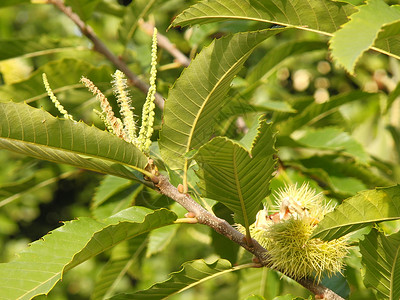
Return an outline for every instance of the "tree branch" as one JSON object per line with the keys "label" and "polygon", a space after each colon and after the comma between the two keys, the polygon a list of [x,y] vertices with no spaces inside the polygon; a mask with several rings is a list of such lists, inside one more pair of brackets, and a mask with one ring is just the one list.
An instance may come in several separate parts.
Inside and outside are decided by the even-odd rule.
{"label": "tree branch", "polygon": [[[246,239],[244,235],[238,231],[225,220],[219,218],[212,214],[199,204],[188,194],[180,193],[177,188],[170,183],[167,177],[160,175],[152,178],[153,181],[161,193],[174,200],[181,205],[197,219],[198,223],[206,225],[210,227],[217,232],[225,236],[234,242],[238,244],[254,255],[258,260],[261,265],[268,267],[270,266],[268,257],[269,257],[268,251],[259,244],[256,240],[252,240],[253,244],[250,246],[246,243]],[[312,279],[302,279],[296,281],[319,297],[328,300],[344,300],[344,299],[329,289],[321,285],[315,285]]]}
{"label": "tree branch", "polygon": [[[183,66],[188,67],[191,61],[191,60],[180,51],[177,49],[175,45],[171,43],[167,37],[159,33],[157,33],[157,42],[160,47],[164,49],[172,55],[175,59],[178,62]],[[141,19],[140,21],[139,19],[139,25],[149,36],[153,36],[154,27],[153,25]]]}
{"label": "tree branch", "polygon": [[[74,13],[70,7],[66,7],[61,0],[47,0],[48,3],[52,4],[56,7],[74,22],[80,30],[87,38],[91,40],[94,46],[94,50],[106,57],[111,63],[125,74],[131,83],[146,95],[149,88],[149,85],[140,80],[129,68],[124,61],[121,60],[111,52],[103,42],[99,39],[90,26],[86,25],[84,21],[82,21],[78,15]],[[157,105],[162,110],[164,106],[164,100],[162,96],[157,92],[155,96],[155,101]]]}

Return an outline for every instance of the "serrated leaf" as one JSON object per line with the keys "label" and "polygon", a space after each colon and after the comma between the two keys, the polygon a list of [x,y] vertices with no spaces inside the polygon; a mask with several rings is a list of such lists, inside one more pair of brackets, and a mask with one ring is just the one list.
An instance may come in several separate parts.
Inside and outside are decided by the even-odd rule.
{"label": "serrated leaf", "polygon": [[[353,73],[356,62],[367,49],[368,49],[373,45],[376,38],[383,25],[397,21],[400,19],[400,11],[388,5],[383,0],[368,0],[366,5],[360,6],[358,11],[351,16],[351,20],[347,23],[339,30],[335,32],[330,42],[330,47],[332,51],[332,55],[338,63],[351,73]],[[391,30],[400,28],[398,26],[395,28],[391,28]],[[400,35],[400,30],[395,33]]]}
{"label": "serrated leaf", "polygon": [[400,299],[400,232],[389,236],[386,236],[382,233],[372,230],[360,244],[360,251],[362,255],[362,262],[366,267],[366,271],[364,277],[364,282],[367,287],[370,287],[377,291],[379,299],[389,299],[391,300]]}
{"label": "serrated leaf", "polygon": [[217,121],[215,117],[226,100],[225,96],[230,87],[230,83],[254,48],[261,42],[267,38],[281,32],[281,30],[268,30],[257,32],[238,33],[216,40],[199,54],[195,58],[177,81],[169,93],[164,110],[164,121],[160,135],[159,143],[162,156],[171,169],[185,169],[185,164],[188,160],[184,155],[190,151],[196,149],[209,140],[213,130],[213,126]]}
{"label": "serrated leaf", "polygon": [[[348,17],[356,12],[356,8],[347,1],[313,0],[304,1],[288,0],[289,1],[277,0],[266,1],[258,0],[223,0],[211,1],[205,0],[192,6],[177,16],[172,24],[174,26],[183,26],[207,23],[228,20],[248,20],[264,23],[269,23],[292,27],[302,30],[312,31],[329,36],[334,32],[339,30],[340,26],[348,22]],[[382,33],[378,38],[374,50],[396,57],[400,57],[399,35],[393,32],[394,28],[383,28],[388,33]],[[368,19],[365,19],[367,28],[370,25]],[[357,38],[363,34],[355,33]],[[356,4],[361,1],[354,0]],[[350,45],[354,44],[352,39]]]}
{"label": "serrated leaf", "polygon": [[38,38],[22,38],[4,39],[0,40],[0,60],[3,60],[25,55],[39,54],[43,51],[46,52],[59,51],[64,48],[68,49],[68,47],[75,46],[77,45],[76,40],[72,39],[63,38],[62,40],[49,37],[50,36],[42,36]]}
{"label": "serrated leaf", "polygon": [[10,103],[0,103],[0,148],[30,156],[59,163],[64,163],[86,169],[131,179],[138,180],[136,176],[123,165],[128,166],[134,169],[143,171],[147,163],[147,157],[134,146],[111,134],[95,127],[91,127],[81,122],[55,118],[43,110],[34,108],[26,104],[9,102]]}
{"label": "serrated leaf", "polygon": [[170,278],[164,282],[158,283],[149,288],[149,289],[128,294],[119,294],[109,299],[111,300],[134,299],[145,299],[152,300],[150,299],[158,300],[176,294],[207,280],[214,279],[215,277],[235,270],[227,260],[220,259],[212,263],[208,264],[202,260],[197,260],[184,263],[180,271],[172,273]]}
{"label": "serrated leaf", "polygon": [[14,260],[8,263],[0,264],[0,284],[1,296],[5,299],[30,299],[37,295],[47,294],[62,277],[63,273],[109,248],[121,242],[162,226],[172,223],[177,218],[174,213],[165,209],[154,211],[141,207],[132,207],[100,222],[89,218],[83,218],[68,222],[40,240],[33,243]]}
{"label": "serrated leaf", "polygon": [[82,88],[84,86],[78,82],[83,75],[89,78],[100,88],[103,83],[109,84],[111,71],[110,67],[95,67],[83,61],[74,59],[60,59],[62,60],[53,61],[46,64],[34,71],[26,80],[10,85],[0,86],[0,102],[4,102],[12,100],[16,102],[23,101],[29,102],[47,97],[47,94],[43,83],[42,74],[46,73],[51,87],[54,93],[71,89]]}
{"label": "serrated leaf", "polygon": [[349,233],[365,227],[371,224],[384,221],[388,221],[400,219],[400,185],[386,188],[378,188],[374,190],[363,191],[354,196],[343,201],[341,205],[337,206],[333,212],[327,214],[317,226],[314,231],[312,237],[328,240],[336,239]]}
{"label": "serrated leaf", "polygon": [[258,133],[249,150],[245,148],[237,142],[223,137],[218,137],[201,147],[195,157],[200,166],[199,175],[201,179],[201,187],[206,197],[214,199],[224,204],[235,213],[235,221],[247,227],[255,221],[256,214],[260,209],[263,200],[269,193],[269,183],[275,168],[275,162],[273,156],[275,152],[274,146],[275,138],[270,125],[262,121],[258,129]]}
{"label": "serrated leaf", "polygon": [[361,144],[356,141],[352,136],[345,132],[341,129],[334,127],[325,127],[323,128],[313,129],[309,129],[305,131],[303,136],[296,140],[300,145],[308,147],[341,151],[354,157],[360,162],[366,164],[369,160],[369,156],[364,149]]}
{"label": "serrated leaf", "polygon": [[183,26],[206,23],[224,20],[249,20],[295,27],[300,29],[304,29],[321,33],[331,33],[337,30],[341,24],[347,22],[347,16],[354,12],[353,6],[341,3],[336,3],[326,0],[316,0],[300,1],[290,0],[286,1],[278,0],[265,1],[259,0],[220,0],[216,1],[202,1],[194,5],[183,12],[175,18],[172,24],[174,26]]}

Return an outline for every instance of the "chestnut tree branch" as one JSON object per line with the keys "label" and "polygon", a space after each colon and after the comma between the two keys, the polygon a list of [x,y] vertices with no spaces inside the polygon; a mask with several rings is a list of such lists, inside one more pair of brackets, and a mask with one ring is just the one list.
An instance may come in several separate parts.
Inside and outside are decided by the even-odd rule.
{"label": "chestnut tree branch", "polygon": [[[104,56],[117,68],[123,72],[127,77],[133,86],[137,87],[140,90],[146,95],[149,88],[149,85],[140,80],[129,68],[124,61],[120,59],[110,51],[106,45],[100,40],[91,27],[86,24],[77,14],[73,12],[71,8],[64,5],[64,3],[60,0],[47,0],[47,3],[53,4],[57,8],[74,22],[82,33],[84,35],[93,42],[93,49]],[[155,96],[155,101],[157,105],[162,110],[164,106],[164,100],[162,96],[157,92]]]}
{"label": "chestnut tree branch", "polygon": [[[153,176],[152,180],[161,193],[172,199],[181,205],[197,219],[197,223],[207,225],[217,232],[225,236],[234,242],[238,244],[254,255],[262,266],[270,267],[268,251],[259,244],[256,240],[252,239],[252,245],[249,245],[246,241],[246,237],[229,224],[226,220],[219,218],[207,210],[199,204],[188,194],[181,193],[176,187],[172,185],[167,177],[163,175]],[[331,290],[319,284],[315,284],[312,279],[302,279],[296,281],[300,284],[322,299],[331,300],[344,300],[343,298],[335,293]]]}
{"label": "chestnut tree branch", "polygon": [[[175,59],[175,61],[185,67],[189,66],[191,60],[180,51],[176,47],[175,45],[171,43],[167,37],[158,32],[157,35],[157,42],[159,46],[160,47],[164,49],[172,55]],[[140,21],[139,19],[139,24],[140,28],[146,32],[149,36],[153,36],[154,26],[151,24],[141,19]]]}

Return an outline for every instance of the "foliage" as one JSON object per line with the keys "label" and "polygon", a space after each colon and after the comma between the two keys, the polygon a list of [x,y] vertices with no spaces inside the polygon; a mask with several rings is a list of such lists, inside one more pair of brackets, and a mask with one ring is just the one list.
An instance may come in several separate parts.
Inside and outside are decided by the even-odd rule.
{"label": "foliage", "polygon": [[[25,0],[0,3],[0,149],[0,295],[1,299],[162,299],[309,299],[313,293],[330,299],[399,299],[399,254],[400,137],[399,108],[400,8],[391,1],[279,0],[125,1]],[[321,268],[313,268],[314,259],[307,259],[307,277],[268,259],[268,251],[252,239],[263,222],[274,222],[277,233],[285,222],[296,225],[300,215],[306,218],[307,235],[302,244],[350,244],[345,270],[332,276],[327,269],[320,284]],[[331,213],[310,216],[310,207],[300,201],[278,199],[284,187],[304,183],[319,192],[324,205],[337,205]],[[285,255],[284,242],[280,233],[274,240],[279,244],[268,250],[279,258]],[[287,261],[303,260],[292,255]],[[291,241],[298,241],[295,229]]]}

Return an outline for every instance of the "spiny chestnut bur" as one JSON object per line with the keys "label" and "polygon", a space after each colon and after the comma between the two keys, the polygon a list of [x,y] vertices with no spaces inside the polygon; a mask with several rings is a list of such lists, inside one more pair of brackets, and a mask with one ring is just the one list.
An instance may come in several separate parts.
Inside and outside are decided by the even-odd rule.
{"label": "spiny chestnut bur", "polygon": [[[310,188],[307,184],[303,184],[299,189],[296,185],[292,185],[278,191],[277,196],[277,212],[269,216],[267,209],[259,211],[257,215],[256,222],[250,226],[251,235],[267,250],[270,256],[270,267],[296,280],[304,278],[314,278],[315,282],[319,283],[323,275],[331,276],[336,273],[341,271],[343,267],[343,260],[348,251],[348,245],[346,238],[342,238],[330,241],[324,241],[318,238],[310,238],[316,224],[321,221],[325,214],[331,211],[333,207],[323,204],[323,198],[321,193],[317,194],[315,190]],[[244,234],[245,230],[243,226],[238,225],[238,229]]]}

